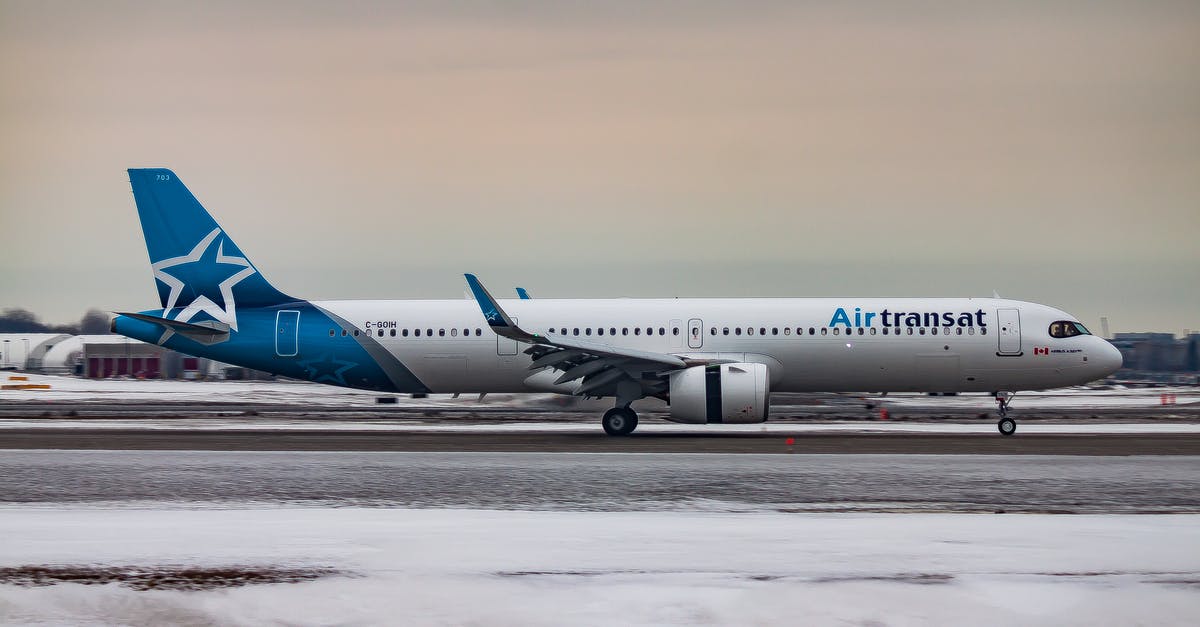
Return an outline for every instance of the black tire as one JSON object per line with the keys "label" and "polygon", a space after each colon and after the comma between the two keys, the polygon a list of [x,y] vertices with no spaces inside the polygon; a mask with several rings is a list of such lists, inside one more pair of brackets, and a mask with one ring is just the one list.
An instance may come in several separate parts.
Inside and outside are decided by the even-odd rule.
{"label": "black tire", "polygon": [[606,433],[611,436],[626,436],[632,433],[636,428],[638,424],[637,414],[632,409],[619,407],[608,410],[604,415],[602,419],[602,425]]}
{"label": "black tire", "polygon": [[1005,417],[999,420],[997,424],[998,431],[1005,436],[1012,436],[1016,430],[1016,425],[1015,420]]}

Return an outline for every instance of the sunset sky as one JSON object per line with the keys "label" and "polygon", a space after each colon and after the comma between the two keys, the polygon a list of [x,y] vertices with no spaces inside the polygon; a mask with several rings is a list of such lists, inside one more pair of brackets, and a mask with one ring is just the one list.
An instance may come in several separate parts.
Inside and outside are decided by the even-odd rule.
{"label": "sunset sky", "polygon": [[343,2],[0,2],[0,307],[26,307],[55,323],[76,319],[90,306],[117,311],[155,307],[157,300],[125,168],[173,168],[265,275],[283,291],[307,298],[462,298],[465,272],[474,272],[497,293],[522,284],[537,297],[712,296],[1002,296],[1058,305],[1094,327],[1106,315],[1115,331],[1200,329],[1200,2],[763,3],[743,2]]}

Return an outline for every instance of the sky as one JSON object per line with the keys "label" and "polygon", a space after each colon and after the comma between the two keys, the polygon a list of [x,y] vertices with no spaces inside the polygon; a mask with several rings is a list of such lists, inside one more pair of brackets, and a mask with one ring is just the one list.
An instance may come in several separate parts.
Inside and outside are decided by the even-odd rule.
{"label": "sky", "polygon": [[90,306],[115,311],[156,307],[157,300],[125,168],[172,167],[267,278],[284,291],[305,298],[463,298],[463,272],[475,272],[496,293],[521,284],[537,297],[744,296],[1001,296],[1057,305],[1094,327],[1106,315],[1114,332],[1200,330],[1200,8],[1196,2],[551,2],[0,2],[0,307],[25,307],[54,323],[75,320]]}

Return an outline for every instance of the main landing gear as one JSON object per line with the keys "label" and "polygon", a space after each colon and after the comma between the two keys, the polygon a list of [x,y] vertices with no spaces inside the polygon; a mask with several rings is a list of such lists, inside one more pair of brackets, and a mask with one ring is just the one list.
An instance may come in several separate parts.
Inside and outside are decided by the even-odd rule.
{"label": "main landing gear", "polygon": [[1000,415],[1000,419],[997,424],[998,431],[1005,436],[1012,436],[1016,430],[1016,421],[1008,416],[1008,411],[1011,400],[1014,394],[1010,392],[997,392],[994,397],[998,403],[998,410]]}
{"label": "main landing gear", "polygon": [[638,424],[638,418],[636,412],[627,406],[623,407],[619,406],[606,411],[602,419],[602,425],[606,433],[611,436],[626,436],[632,433],[636,428]]}

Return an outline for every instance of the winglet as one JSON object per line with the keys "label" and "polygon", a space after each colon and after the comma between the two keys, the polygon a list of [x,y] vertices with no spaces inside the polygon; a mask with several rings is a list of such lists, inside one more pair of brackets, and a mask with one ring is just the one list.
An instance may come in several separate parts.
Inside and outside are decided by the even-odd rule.
{"label": "winglet", "polygon": [[486,321],[494,330],[498,328],[516,328],[516,326],[482,284],[475,275],[469,273],[464,275],[473,294],[482,311]]}
{"label": "winglet", "polygon": [[522,287],[516,287],[515,289],[518,296],[521,300],[531,300],[531,297],[526,289]]}
{"label": "winglet", "polygon": [[476,299],[486,320],[493,332],[499,335],[523,342],[535,344],[543,342],[544,338],[527,332],[519,327],[504,311],[499,304],[482,285],[475,275],[469,273],[464,275],[472,292]]}

